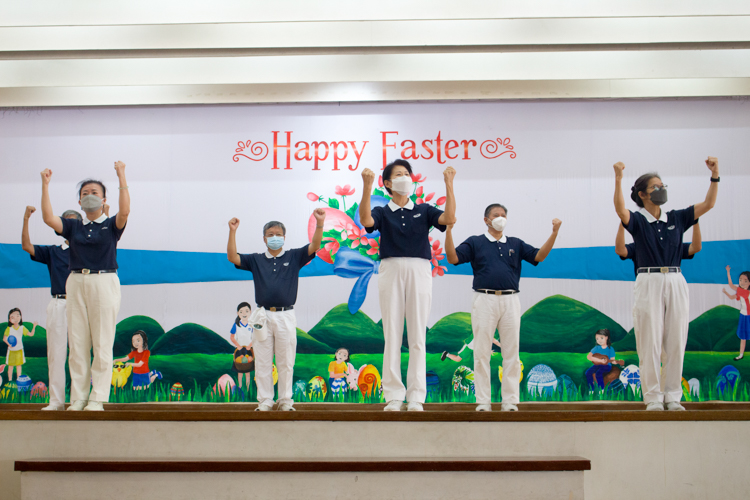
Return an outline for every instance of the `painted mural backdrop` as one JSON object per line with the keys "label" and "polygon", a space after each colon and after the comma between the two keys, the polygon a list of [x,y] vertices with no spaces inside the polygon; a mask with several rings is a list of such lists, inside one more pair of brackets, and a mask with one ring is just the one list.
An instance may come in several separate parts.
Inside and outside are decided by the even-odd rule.
{"label": "painted mural backdrop", "polygon": [[[133,210],[118,252],[123,299],[114,350],[115,359],[130,353],[132,333],[140,329],[148,335],[153,383],[145,390],[133,390],[131,367],[115,363],[111,401],[255,401],[255,386],[241,383],[229,337],[239,302],[255,303],[250,273],[238,271],[226,260],[226,222],[235,215],[242,220],[237,242],[241,253],[262,251],[261,228],[269,219],[282,220],[287,226],[287,246],[306,245],[314,231],[313,208],[326,208],[323,247],[302,273],[297,304],[298,343],[295,373],[296,401],[381,402],[380,375],[384,342],[376,290],[379,266],[379,233],[365,233],[356,211],[362,195],[361,168],[377,169],[399,156],[414,164],[412,201],[442,207],[446,200],[440,172],[448,163],[457,169],[458,240],[483,232],[482,216],[485,205],[499,201],[509,207],[507,233],[538,246],[547,238],[553,217],[564,220],[554,251],[539,267],[524,266],[520,297],[524,311],[521,323],[522,401],[641,400],[640,385],[631,314],[633,266],[613,254],[617,220],[612,207],[612,162],[625,161],[630,182],[643,171],[658,170],[670,189],[670,210],[703,200],[709,183],[701,161],[710,154],[719,157],[722,180],[717,208],[701,220],[704,250],[682,266],[691,291],[690,327],[683,378],[684,400],[750,400],[750,361],[737,360],[739,304],[724,297],[727,264],[736,286],[740,272],[750,269],[750,221],[742,215],[750,187],[750,114],[744,101],[651,102],[487,103],[166,107],[110,109],[9,110],[0,116],[0,170],[9,187],[0,198],[4,221],[0,231],[0,311],[20,307],[30,335],[23,339],[25,360],[19,376],[0,364],[0,402],[45,402],[47,378],[45,312],[50,285],[43,265],[32,263],[19,244],[24,206],[39,203],[38,171],[51,166],[56,176],[50,192],[56,212],[75,207],[75,182],[92,175],[112,184],[111,160],[120,159],[128,164]],[[428,402],[474,402],[470,267],[448,265],[443,249],[443,233],[431,232],[434,300],[427,335]],[[587,358],[600,328],[609,329],[618,362],[599,387],[585,374],[593,365]],[[60,240],[38,219],[31,218],[30,233],[34,244],[60,244]],[[495,344],[491,362],[494,400],[499,401],[502,381],[502,346]],[[345,383],[329,380],[329,364],[337,358],[346,361]],[[380,181],[371,194],[372,206],[384,205],[390,200]],[[404,334],[402,371],[408,363],[408,343]]]}

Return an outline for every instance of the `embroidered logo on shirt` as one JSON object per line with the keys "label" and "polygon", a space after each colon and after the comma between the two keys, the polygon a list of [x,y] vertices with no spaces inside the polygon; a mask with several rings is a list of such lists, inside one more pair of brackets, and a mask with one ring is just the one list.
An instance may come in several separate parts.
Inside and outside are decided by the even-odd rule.
{"label": "embroidered logo on shirt", "polygon": [[417,214],[412,217],[417,218],[421,216],[421,213],[419,213]]}
{"label": "embroidered logo on shirt", "polygon": [[108,229],[108,227],[104,226],[106,227],[102,227],[102,230]]}
{"label": "embroidered logo on shirt", "polygon": [[512,249],[509,250],[509,255],[510,255],[516,251]]}
{"label": "embroidered logo on shirt", "polygon": [[288,262],[283,264],[284,266],[288,266],[290,264]]}
{"label": "embroidered logo on shirt", "polygon": [[671,225],[673,226],[669,226],[668,229],[669,230],[673,230],[675,229],[675,225]]}

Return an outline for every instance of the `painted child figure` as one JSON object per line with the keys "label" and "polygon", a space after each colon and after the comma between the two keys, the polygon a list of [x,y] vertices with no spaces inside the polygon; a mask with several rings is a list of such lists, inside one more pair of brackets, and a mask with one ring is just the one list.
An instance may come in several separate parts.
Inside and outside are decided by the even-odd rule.
{"label": "painted child figure", "polygon": [[740,346],[739,355],[733,359],[737,361],[743,359],[746,346],[746,342],[750,337],[750,271],[745,271],[741,273],[738,282],[739,286],[734,286],[732,280],[730,272],[731,268],[728,264],[726,267],[729,286],[736,294],[729,294],[725,289],[721,289],[730,300],[736,300],[740,302],[740,316],[737,331],[737,335],[740,340]]}
{"label": "painted child figure", "polygon": [[591,390],[596,386],[600,389],[605,388],[605,376],[612,371],[612,363],[624,364],[624,362],[615,360],[616,353],[614,349],[611,345],[610,333],[608,329],[600,329],[595,334],[595,339],[597,344],[587,355],[587,359],[595,364],[586,370],[585,375]]}
{"label": "painted child figure", "polygon": [[236,347],[233,357],[233,369],[238,375],[238,387],[243,388],[243,377],[245,382],[244,388],[250,389],[251,384],[251,374],[255,369],[255,356],[253,348],[253,334],[254,330],[249,320],[251,313],[251,305],[247,302],[242,302],[237,307],[237,317],[230,331],[230,342]]}
{"label": "painted child figure", "polygon": [[348,349],[341,347],[334,353],[335,359],[329,363],[328,369],[329,375],[329,387],[331,388],[332,394],[340,394],[347,391],[347,378],[349,374],[350,359]]}
{"label": "painted child figure", "polygon": [[6,362],[8,367],[8,381],[12,380],[14,368],[16,369],[16,379],[22,375],[22,365],[26,363],[23,345],[23,336],[34,336],[37,323],[35,322],[30,332],[23,324],[22,314],[19,308],[14,308],[9,311],[8,318],[8,326],[5,330],[3,337],[3,341],[7,344],[8,348],[6,356]]}
{"label": "painted child figure", "polygon": [[161,372],[149,369],[148,361],[150,357],[150,352],[148,349],[148,337],[144,331],[140,330],[134,333],[131,340],[132,350],[127,356],[113,360],[116,362],[123,362],[129,360],[134,360],[125,366],[133,366],[133,377],[132,382],[133,390],[142,390],[147,389],[155,380],[163,378]]}
{"label": "painted child figure", "polygon": [[[453,354],[448,352],[449,351],[444,351],[441,356],[441,361],[443,361],[447,358],[455,362],[461,362],[463,358],[459,355],[467,348],[472,351],[474,350],[474,336],[472,335],[465,339],[463,347],[459,350],[457,354]],[[494,335],[491,342],[501,350],[501,344],[499,338],[499,332],[496,328]],[[497,353],[493,353],[493,355]]]}

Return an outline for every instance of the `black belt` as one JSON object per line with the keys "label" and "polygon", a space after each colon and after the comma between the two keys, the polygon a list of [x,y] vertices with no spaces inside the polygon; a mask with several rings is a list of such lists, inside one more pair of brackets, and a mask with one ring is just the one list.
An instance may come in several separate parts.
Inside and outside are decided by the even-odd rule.
{"label": "black belt", "polygon": [[52,297],[58,299],[66,299],[66,295],[64,294],[53,294]]}
{"label": "black belt", "polygon": [[653,273],[661,273],[665,274],[670,273],[681,273],[680,267],[672,267],[666,266],[668,267],[642,267],[637,269],[637,274],[646,273],[650,274]]}
{"label": "black belt", "polygon": [[115,269],[101,270],[79,269],[77,270],[73,270],[69,271],[72,273],[83,274],[98,274],[111,273],[115,273],[118,271]]}
{"label": "black belt", "polygon": [[519,293],[519,291],[515,290],[509,290],[503,291],[499,290],[483,289],[476,289],[475,291],[479,293],[481,293],[493,295],[510,295]]}
{"label": "black belt", "polygon": [[[263,306],[266,310],[273,312],[281,312],[291,310],[293,310],[294,306],[278,307],[265,307]],[[261,306],[257,306],[260,307],[262,307]]]}

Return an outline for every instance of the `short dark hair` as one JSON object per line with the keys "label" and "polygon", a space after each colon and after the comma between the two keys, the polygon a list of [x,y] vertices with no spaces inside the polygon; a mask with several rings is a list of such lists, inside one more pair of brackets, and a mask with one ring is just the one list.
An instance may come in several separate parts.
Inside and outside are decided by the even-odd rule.
{"label": "short dark hair", "polygon": [[81,215],[78,211],[72,210],[67,210],[62,214],[61,218],[68,218],[69,216],[73,216],[78,220],[82,220],[82,216]]}
{"label": "short dark hair", "polygon": [[131,352],[136,350],[136,349],[132,344],[132,337],[136,336],[137,335],[141,336],[143,343],[143,349],[144,351],[149,349],[148,342],[148,338],[146,333],[142,330],[137,330],[139,331],[134,332],[132,336],[131,337]]}
{"label": "short dark hair", "polygon": [[742,271],[744,272],[740,273],[740,277],[745,276],[749,281],[750,279],[750,271]]}
{"label": "short dark hair", "polygon": [[610,332],[609,330],[605,328],[606,329],[600,329],[596,331],[595,335],[601,335],[606,336],[607,340],[607,346],[611,348],[611,341]]}
{"label": "short dark hair", "polygon": [[506,207],[504,205],[497,203],[495,203],[490,205],[485,209],[484,214],[484,218],[488,218],[492,210],[496,208],[502,208],[507,216],[508,211]]}
{"label": "short dark hair", "polygon": [[[408,161],[401,159],[397,159],[386,166],[383,171],[382,175],[383,181],[390,180],[392,173],[393,169],[397,166],[401,166],[407,169],[410,175],[414,175],[410,164]],[[385,189],[387,190],[389,194],[392,194],[392,190],[384,185]]]}
{"label": "short dark hair", "polygon": [[81,197],[82,188],[89,184],[97,184],[101,187],[103,194],[103,198],[106,198],[106,188],[102,181],[89,178],[82,181],[78,184],[78,192],[79,200]]}
{"label": "short dark hair", "polygon": [[282,230],[284,237],[286,233],[286,230],[284,224],[278,221],[271,221],[267,223],[266,223],[263,228],[263,234],[264,238],[266,235],[266,231],[271,228],[276,227],[280,227]]}
{"label": "short dark hair", "polygon": [[18,312],[20,316],[19,325],[19,326],[23,326],[23,322],[22,313],[20,309],[18,308],[14,308],[9,311],[8,316],[8,324],[9,328],[11,326],[10,319],[11,314],[15,312]]}
{"label": "short dark hair", "polygon": [[334,361],[336,357],[336,353],[341,350],[343,349],[344,350],[347,352],[347,356],[344,362],[347,363],[351,362],[350,361],[350,356],[349,349],[344,347],[339,347],[334,353]]}
{"label": "short dark hair", "polygon": [[644,206],[643,202],[638,193],[641,192],[646,192],[650,181],[653,178],[659,178],[661,181],[661,178],[658,173],[651,172],[642,175],[636,180],[631,190],[631,198],[639,207],[643,208]]}
{"label": "short dark hair", "polygon": [[[252,312],[252,308],[251,305],[247,302],[242,302],[237,306],[237,310],[238,314],[243,307],[248,307]],[[240,324],[240,320],[239,313],[236,318],[235,321],[235,325],[239,326]]]}

